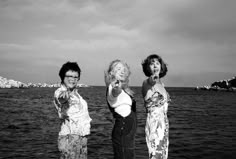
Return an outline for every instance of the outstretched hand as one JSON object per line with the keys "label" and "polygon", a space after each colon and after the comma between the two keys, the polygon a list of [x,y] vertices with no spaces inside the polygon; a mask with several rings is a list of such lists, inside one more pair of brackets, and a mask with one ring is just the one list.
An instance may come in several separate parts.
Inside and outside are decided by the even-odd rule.
{"label": "outstretched hand", "polygon": [[111,83],[112,87],[115,88],[121,88],[122,86],[122,82],[120,80],[114,79]]}
{"label": "outstretched hand", "polygon": [[69,98],[69,92],[68,91],[65,91],[61,92],[61,94],[59,96],[60,99],[68,100]]}
{"label": "outstretched hand", "polygon": [[153,74],[153,75],[149,77],[148,81],[149,79],[148,83],[149,81],[149,84],[154,85],[159,81],[159,76],[155,74]]}
{"label": "outstretched hand", "polygon": [[65,113],[61,113],[61,118],[60,119],[62,123],[65,123],[67,119],[68,122],[69,120],[69,116]]}
{"label": "outstretched hand", "polygon": [[70,96],[68,91],[65,91],[61,92],[61,93],[58,98],[59,101],[61,105],[68,104],[69,102],[69,100]]}
{"label": "outstretched hand", "polygon": [[122,82],[119,80],[115,80],[111,83],[112,89],[112,94],[115,98],[116,97],[121,93],[122,89]]}

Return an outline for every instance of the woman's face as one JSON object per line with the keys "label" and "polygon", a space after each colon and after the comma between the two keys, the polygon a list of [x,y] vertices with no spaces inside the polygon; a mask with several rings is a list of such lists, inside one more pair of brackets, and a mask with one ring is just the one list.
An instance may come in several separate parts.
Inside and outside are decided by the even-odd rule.
{"label": "woman's face", "polygon": [[125,65],[121,63],[117,63],[113,69],[112,72],[113,80],[118,80],[123,85],[127,84],[127,79],[129,75],[127,74],[129,74],[128,69],[124,66]]}
{"label": "woman's face", "polygon": [[76,87],[80,77],[79,76],[78,72],[70,70],[66,72],[65,76],[64,81],[63,81],[66,87],[70,89],[72,89]]}
{"label": "woman's face", "polygon": [[154,74],[159,76],[161,69],[161,65],[157,58],[153,58],[155,59],[152,59],[150,64],[149,67],[151,74],[154,75]]}
{"label": "woman's face", "polygon": [[119,80],[124,81],[126,78],[126,70],[123,64],[121,63],[120,63],[116,64],[117,65],[113,68],[113,72],[115,73],[113,73],[115,76],[116,80]]}

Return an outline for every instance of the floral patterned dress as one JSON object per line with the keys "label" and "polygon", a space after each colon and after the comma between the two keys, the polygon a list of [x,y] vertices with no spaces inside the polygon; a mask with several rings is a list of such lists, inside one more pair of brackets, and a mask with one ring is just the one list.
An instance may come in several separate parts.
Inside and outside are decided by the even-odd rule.
{"label": "floral patterned dress", "polygon": [[146,140],[148,148],[149,154],[149,159],[167,159],[168,155],[169,135],[169,122],[167,117],[168,103],[170,100],[169,94],[166,91],[166,95],[164,96],[157,90],[155,90],[153,86],[147,93],[146,97],[145,98],[145,105],[147,112],[147,117],[145,130],[146,136]]}

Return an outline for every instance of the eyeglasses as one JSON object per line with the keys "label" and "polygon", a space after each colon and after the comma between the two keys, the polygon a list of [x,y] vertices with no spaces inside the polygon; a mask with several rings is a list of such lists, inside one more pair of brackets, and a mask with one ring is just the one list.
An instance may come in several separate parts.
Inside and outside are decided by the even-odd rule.
{"label": "eyeglasses", "polygon": [[65,78],[72,78],[76,80],[79,80],[79,77],[76,76],[66,75]]}

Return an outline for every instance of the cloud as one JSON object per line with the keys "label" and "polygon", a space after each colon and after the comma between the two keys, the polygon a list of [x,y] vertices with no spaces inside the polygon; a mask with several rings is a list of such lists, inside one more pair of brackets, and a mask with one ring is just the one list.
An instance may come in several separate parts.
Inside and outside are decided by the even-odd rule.
{"label": "cloud", "polygon": [[10,50],[8,49],[15,50],[27,50],[32,49],[30,45],[21,44],[11,43],[0,43],[0,50]]}
{"label": "cloud", "polygon": [[[42,72],[44,68],[46,73],[51,74],[66,61],[78,61],[85,70],[85,80],[93,83],[92,79],[99,77],[100,81],[95,81],[103,84],[103,71],[109,63],[111,61],[118,58],[126,61],[133,69],[132,73],[133,82],[139,84],[141,79],[145,78],[140,67],[141,61],[147,56],[152,53],[160,54],[168,64],[170,77],[180,81],[185,81],[176,76],[186,77],[185,83],[191,83],[192,79],[188,75],[192,77],[196,74],[208,72],[226,72],[230,73],[235,72],[235,64],[236,21],[234,17],[236,4],[235,0],[157,0],[144,1],[142,0],[98,0],[60,0],[39,0],[35,1],[29,0],[4,0],[0,2],[0,51],[1,55],[0,64],[0,68],[9,68],[8,72],[14,72],[11,66],[15,64],[20,69],[35,68],[35,72]],[[172,85],[176,82],[170,80]],[[93,64],[97,68],[95,72]]]}
{"label": "cloud", "polygon": [[166,30],[165,34],[176,36],[176,35],[188,39],[199,40],[197,41],[203,42],[222,43],[226,42],[230,44],[235,43],[236,25],[236,21],[234,17],[236,6],[236,1],[232,0],[220,1],[222,0],[211,0],[205,1],[202,0],[198,1],[193,1],[186,6],[185,5],[176,7],[167,12],[167,18],[169,26]]}

